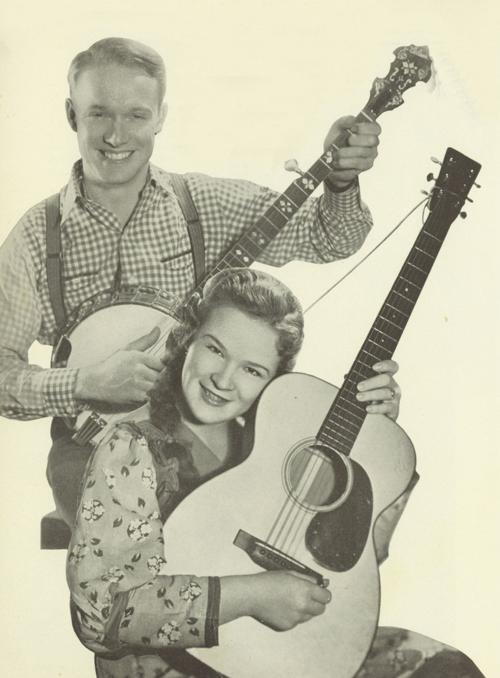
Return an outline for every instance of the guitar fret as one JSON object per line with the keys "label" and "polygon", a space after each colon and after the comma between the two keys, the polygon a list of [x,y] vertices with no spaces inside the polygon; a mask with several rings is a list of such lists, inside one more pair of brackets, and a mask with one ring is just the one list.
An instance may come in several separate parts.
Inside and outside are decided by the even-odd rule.
{"label": "guitar fret", "polygon": [[[341,421],[345,422],[347,426],[343,426],[345,427],[350,426],[351,428],[357,426],[356,422],[361,421],[364,417],[364,407],[356,408],[354,412],[348,408],[349,416],[347,417],[341,412],[345,410],[344,406],[340,407],[341,411],[338,417]],[[342,398],[340,394],[337,398],[336,404],[332,407],[332,412],[335,412],[338,403],[345,402],[352,406],[354,403],[346,398]],[[357,420],[355,421],[352,420],[353,416]],[[359,405],[358,400],[355,404]],[[332,425],[330,422],[330,426]]]}
{"label": "guitar fret", "polygon": [[[334,449],[336,451],[347,454],[349,453],[352,446],[347,446],[339,441],[331,434],[323,430],[317,437],[318,441],[324,443],[329,447]],[[343,448],[338,450],[337,451],[337,447]]]}
{"label": "guitar fret", "polygon": [[405,318],[406,322],[409,318],[409,314],[404,313],[402,310],[392,305],[388,302],[387,302],[383,305],[392,309],[396,314],[399,314],[401,315]]}

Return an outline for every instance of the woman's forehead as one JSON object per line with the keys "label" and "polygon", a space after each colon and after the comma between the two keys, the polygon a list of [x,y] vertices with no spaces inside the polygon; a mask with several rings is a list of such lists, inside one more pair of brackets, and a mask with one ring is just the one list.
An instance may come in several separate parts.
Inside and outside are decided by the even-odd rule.
{"label": "woman's forehead", "polygon": [[211,310],[208,316],[199,329],[198,336],[211,335],[216,339],[230,352],[247,361],[254,362],[275,368],[279,360],[277,348],[278,332],[267,322],[263,319],[252,316],[233,306],[225,305]]}

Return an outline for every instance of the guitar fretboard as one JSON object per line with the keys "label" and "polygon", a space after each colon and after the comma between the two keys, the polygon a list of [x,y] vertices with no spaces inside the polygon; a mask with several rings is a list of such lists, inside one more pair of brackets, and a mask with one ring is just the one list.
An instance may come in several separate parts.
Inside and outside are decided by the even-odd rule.
{"label": "guitar fretboard", "polygon": [[428,217],[413,246],[397,278],[379,312],[321,427],[317,437],[317,441],[343,454],[349,454],[366,416],[366,403],[360,402],[356,399],[357,383],[374,375],[373,366],[376,362],[392,358],[401,336],[450,227],[452,220],[441,218],[441,208],[436,208]]}

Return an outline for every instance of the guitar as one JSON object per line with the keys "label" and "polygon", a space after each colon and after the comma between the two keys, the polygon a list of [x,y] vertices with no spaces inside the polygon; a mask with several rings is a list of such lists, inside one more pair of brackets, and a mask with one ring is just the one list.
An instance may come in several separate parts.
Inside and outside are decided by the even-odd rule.
{"label": "guitar", "polygon": [[[178,322],[182,304],[172,295],[164,291],[142,286],[125,286],[118,290],[105,290],[85,301],[70,318],[52,357],[52,367],[82,367],[105,359],[143,334],[145,328],[160,327],[160,337],[148,352],[162,356],[168,334]],[[349,131],[343,131],[313,165],[290,185],[273,203],[254,226],[240,237],[193,292],[193,296],[202,291],[206,278],[228,267],[250,266],[281,231],[285,225],[333,168],[335,151],[348,144]],[[431,74],[431,62],[427,48],[411,45],[394,50],[395,58],[386,77],[374,79],[368,102],[357,117],[356,121],[374,121],[381,113],[395,108],[403,103],[402,93],[420,81],[427,81]],[[74,439],[80,443],[97,443],[116,422],[125,416],[130,417],[130,412],[104,414],[98,409],[86,410],[77,416]],[[145,410],[143,406],[137,416],[143,419]]]}
{"label": "guitar", "polygon": [[450,226],[459,213],[481,165],[449,147],[429,201],[429,215],[340,389],[309,375],[295,373],[278,377],[265,389],[257,409],[254,447],[247,460],[201,486],[179,504],[165,524],[165,547],[169,572],[196,572],[197,576],[247,574],[259,568],[293,570],[313,576],[319,584],[329,579],[333,597],[324,614],[280,634],[249,617],[240,618],[219,628],[219,647],[189,650],[222,673],[241,678],[268,676],[275,678],[352,678],[366,657],[377,626],[380,600],[380,585],[373,538],[373,528],[379,515],[405,492],[415,468],[415,456],[412,444],[401,428],[384,416],[367,414],[363,404],[356,401],[357,382],[373,375],[372,364],[392,356]]}

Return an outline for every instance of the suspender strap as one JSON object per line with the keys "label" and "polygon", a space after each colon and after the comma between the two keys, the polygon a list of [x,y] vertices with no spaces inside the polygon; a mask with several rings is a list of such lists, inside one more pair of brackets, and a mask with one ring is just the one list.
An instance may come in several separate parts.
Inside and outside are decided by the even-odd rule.
{"label": "suspender strap", "polygon": [[62,266],[61,238],[60,225],[60,207],[59,194],[55,194],[47,199],[45,203],[46,227],[46,268],[49,296],[52,308],[56,321],[57,329],[61,332],[66,322],[66,313],[63,295]]}
{"label": "suspender strap", "polygon": [[198,286],[205,277],[205,250],[203,233],[198,213],[186,182],[183,176],[175,173],[170,173],[169,176],[171,180],[174,191],[177,197],[186,222],[191,245],[195,275],[195,285]]}

